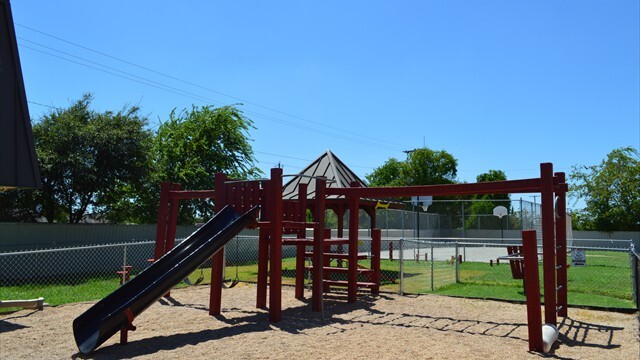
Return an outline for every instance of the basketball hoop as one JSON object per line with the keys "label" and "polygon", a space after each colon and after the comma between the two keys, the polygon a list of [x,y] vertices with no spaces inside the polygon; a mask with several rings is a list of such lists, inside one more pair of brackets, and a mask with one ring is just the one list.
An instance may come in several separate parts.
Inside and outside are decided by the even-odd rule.
{"label": "basketball hoop", "polygon": [[496,206],[493,210],[493,215],[496,216],[501,219],[503,216],[507,215],[508,212],[506,207],[502,206]]}

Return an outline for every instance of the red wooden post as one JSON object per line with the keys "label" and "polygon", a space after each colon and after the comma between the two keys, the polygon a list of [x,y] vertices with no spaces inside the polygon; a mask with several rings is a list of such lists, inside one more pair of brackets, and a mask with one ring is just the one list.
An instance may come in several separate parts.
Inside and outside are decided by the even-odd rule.
{"label": "red wooden post", "polygon": [[[210,305],[209,314],[213,316],[221,314],[221,303],[224,263],[224,248],[212,256],[211,280],[210,291]],[[228,203],[226,188],[227,175],[220,173],[216,173],[214,180],[214,200],[216,213],[222,210]]]}
{"label": "red wooden post", "polygon": [[269,244],[270,241],[269,236],[270,229],[266,227],[259,227],[259,238],[258,261],[257,290],[256,308],[267,308],[267,303],[268,262]]}
{"label": "red wooden post", "polygon": [[542,228],[543,256],[544,297],[545,313],[545,323],[551,324],[555,326],[557,324],[556,307],[556,297],[557,293],[556,286],[556,271],[554,225],[553,171],[553,167],[551,163],[544,163],[540,165],[541,169],[541,206]]}
{"label": "red wooden post", "polygon": [[358,250],[358,239],[359,209],[359,199],[356,195],[349,198],[350,213],[349,211],[349,235],[348,258],[349,259],[348,266],[348,303],[354,303],[357,299],[357,270],[358,266],[357,262]]}
{"label": "red wooden post", "polygon": [[[256,308],[266,308],[267,304],[267,284],[268,264],[270,236],[270,228],[268,227],[261,226],[259,230],[258,264],[257,291]],[[263,182],[263,192],[262,207],[260,213],[262,223],[271,221],[273,214],[270,188],[272,181],[271,180]]]}
{"label": "red wooden post", "polygon": [[535,230],[526,230],[522,232],[524,262],[525,276],[525,287],[527,311],[528,334],[529,340],[529,350],[543,352],[542,329],[539,277],[537,251],[537,242]]}
{"label": "red wooden post", "polygon": [[165,245],[167,230],[167,224],[169,200],[169,193],[171,184],[167,182],[161,182],[160,187],[160,202],[158,210],[154,256],[153,260],[155,261],[164,255],[165,251]]}
{"label": "red wooden post", "polygon": [[375,207],[371,208],[370,208],[368,212],[370,216],[370,228],[372,231],[375,227],[376,229],[376,212]]}
{"label": "red wooden post", "polygon": [[[165,253],[171,250],[175,245],[175,237],[176,233],[178,216],[179,212],[179,199],[172,197],[170,192],[169,195],[170,200],[169,205],[169,215],[167,227]],[[181,191],[181,184],[177,183],[172,183],[170,187],[171,192],[177,191]]]}
{"label": "red wooden post", "polygon": [[127,344],[128,342],[128,332],[131,331],[135,331],[137,327],[133,325],[133,323],[134,317],[132,312],[128,307],[124,312],[125,315],[127,319],[127,323],[120,331],[120,344]]}
{"label": "red wooden post", "polygon": [[269,299],[269,321],[278,323],[281,319],[281,303],[282,249],[282,219],[283,213],[282,184],[282,168],[275,168],[271,170],[270,200],[272,203],[272,214],[270,232],[270,276]]}
{"label": "red wooden post", "polygon": [[371,290],[372,294],[379,294],[380,278],[380,269],[381,247],[381,229],[372,229],[371,259],[371,268],[374,270],[372,278],[372,282],[376,284]]}
{"label": "red wooden post", "polygon": [[313,260],[313,265],[312,276],[313,280],[312,289],[312,311],[321,312],[323,307],[323,254],[324,232],[325,210],[326,178],[315,178],[315,185],[316,188],[315,201],[314,222],[317,224],[314,228]]}
{"label": "red wooden post", "polygon": [[[566,213],[566,193],[562,190],[557,192],[556,209],[557,214],[556,221],[556,235],[557,265],[557,281],[558,291],[557,295],[558,315],[563,317],[567,316],[567,310],[568,303],[567,294],[568,290],[567,285],[567,248]],[[559,184],[565,184],[565,174],[561,172],[555,174]]]}
{"label": "red wooden post", "polygon": [[[300,299],[304,298],[304,286],[305,264],[305,255],[306,245],[297,244],[296,247],[296,275],[295,294],[295,298]],[[308,185],[300,182],[298,189],[298,201],[300,216],[299,221],[306,222],[306,201]],[[298,231],[297,238],[302,239],[306,238],[306,229],[302,229]]]}

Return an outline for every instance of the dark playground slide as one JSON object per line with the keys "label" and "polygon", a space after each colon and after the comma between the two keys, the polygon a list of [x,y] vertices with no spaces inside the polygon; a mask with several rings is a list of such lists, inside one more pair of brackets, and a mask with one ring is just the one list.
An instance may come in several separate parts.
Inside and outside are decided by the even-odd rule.
{"label": "dark playground slide", "polygon": [[127,328],[132,320],[178,284],[200,265],[210,258],[228,242],[255,219],[255,208],[242,215],[237,214],[232,208],[226,207],[181,243],[132,279],[100,301],[74,320],[73,327],[75,340],[79,349],[82,354],[89,354],[108,339],[123,328]]}

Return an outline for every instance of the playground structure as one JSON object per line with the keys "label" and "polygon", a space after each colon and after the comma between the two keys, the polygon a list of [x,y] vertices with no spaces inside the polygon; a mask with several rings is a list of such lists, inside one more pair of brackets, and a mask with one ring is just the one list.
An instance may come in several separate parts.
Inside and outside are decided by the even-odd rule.
{"label": "playground structure", "polygon": [[[537,243],[535,232],[523,232],[524,259],[523,270],[527,280],[527,310],[530,350],[542,352],[551,348],[553,337],[544,334],[556,334],[557,316],[567,317],[567,283],[565,209],[567,186],[563,173],[554,174],[552,164],[542,163],[540,178],[481,183],[369,188],[359,186],[354,182],[348,187],[330,187],[326,177],[308,177],[309,182],[298,184],[298,199],[283,199],[283,174],[280,168],[271,169],[270,179],[254,180],[233,180],[222,174],[215,174],[215,190],[181,190],[181,184],[162,183],[154,255],[151,266],[92,307],[74,321],[74,334],[80,351],[87,355],[119,330],[122,344],[127,341],[127,332],[135,329],[133,319],[162,296],[168,296],[171,289],[208,259],[212,258],[212,272],[209,305],[209,315],[221,314],[224,262],[224,245],[246,227],[259,228],[258,272],[256,308],[268,308],[270,322],[279,322],[282,316],[282,246],[296,246],[296,267],[295,298],[302,298],[304,293],[305,258],[312,258],[311,310],[315,312],[323,312],[323,295],[334,287],[346,287],[347,303],[357,302],[358,289],[367,288],[373,294],[378,294],[380,282],[380,229],[372,229],[371,269],[361,269],[357,260],[367,257],[358,253],[358,215],[362,199],[483,194],[541,193],[544,294],[544,324],[542,326],[537,268]],[[183,199],[212,199],[215,204],[216,216],[174,249],[179,202]],[[339,199],[349,208],[348,237],[332,238],[324,220],[328,198]],[[330,259],[346,260],[347,268],[330,266]],[[348,245],[347,253],[331,250],[334,245]],[[334,280],[332,273],[346,274],[347,280]],[[312,213],[313,221],[307,221],[307,209]],[[313,229],[313,237],[307,237],[307,229]],[[308,197],[311,186],[314,197]],[[267,288],[269,292],[269,303],[267,307]]]}
{"label": "playground structure", "polygon": [[[312,311],[322,311],[322,294],[331,290],[332,286],[347,287],[348,302],[356,302],[357,288],[369,288],[372,294],[378,294],[380,281],[380,251],[381,231],[375,228],[372,232],[372,250],[371,269],[358,267],[358,260],[368,256],[358,254],[358,211],[351,211],[349,238],[341,238],[342,230],[338,230],[339,238],[331,238],[330,229],[324,229],[325,200],[327,189],[327,178],[312,178],[316,198],[308,201],[308,184],[298,184],[298,198],[294,200],[283,200],[282,169],[271,169],[271,179],[243,181],[230,179],[224,174],[215,174],[215,190],[182,191],[180,184],[162,183],[156,237],[155,258],[159,258],[174,246],[179,199],[214,199],[216,211],[225,206],[229,206],[241,213],[257,205],[262,210],[251,226],[259,228],[257,299],[255,304],[259,308],[267,308],[267,288],[269,292],[269,319],[273,322],[281,321],[282,246],[296,246],[296,269],[295,298],[304,298],[305,259],[311,257],[313,265],[309,269],[312,274]],[[209,311],[212,316],[220,314],[223,283],[224,254],[221,250],[212,258],[212,273]],[[347,267],[331,267],[331,259],[346,260]],[[331,249],[335,246],[347,245],[349,250],[347,254]],[[332,280],[332,273],[346,274],[347,280]],[[307,208],[311,212],[314,222],[306,221]],[[313,229],[313,237],[306,237],[307,228]],[[287,234],[296,236],[296,238],[283,238]],[[369,281],[358,281],[359,275]],[[306,247],[311,247],[312,251],[308,252]]]}
{"label": "playground structure", "polygon": [[[544,325],[557,326],[557,316],[567,317],[566,208],[567,186],[564,173],[553,173],[552,163],[542,163],[539,178],[481,183],[368,188],[353,183],[351,187],[329,187],[326,178],[310,176],[307,184],[299,183],[297,199],[283,200],[282,169],[271,169],[271,179],[243,181],[229,179],[223,174],[215,174],[215,190],[193,191],[181,191],[179,184],[164,183],[162,187],[156,242],[156,258],[172,248],[175,241],[178,201],[182,199],[214,198],[216,211],[227,204],[241,213],[254,206],[260,206],[260,213],[252,225],[259,228],[258,278],[256,308],[266,308],[267,284],[269,289],[269,318],[273,323],[281,320],[282,245],[296,245],[296,269],[295,296],[302,299],[304,288],[305,257],[312,258],[312,292],[311,297],[312,311],[321,312],[323,293],[331,290],[331,286],[347,287],[347,302],[356,302],[358,289],[367,288],[374,294],[378,293],[380,284],[380,229],[372,229],[371,269],[360,269],[357,261],[365,256],[358,254],[358,213],[362,199],[369,199],[420,196],[440,196],[486,194],[541,193],[541,203],[544,292]],[[532,351],[543,351],[540,300],[535,294],[540,292],[537,276],[537,245],[534,231],[533,240],[535,261],[526,266],[532,250],[524,250],[523,270],[527,275],[527,304],[530,336],[529,347]],[[213,256],[210,298],[210,315],[220,315],[223,282],[224,254],[221,250]],[[332,239],[328,229],[324,229],[324,216],[328,197],[341,198],[347,206],[335,212],[338,216],[338,238]],[[342,238],[342,216],[349,208],[349,226],[348,237]],[[347,268],[330,266],[330,259],[347,259]],[[347,281],[331,280],[331,272],[347,273]],[[348,253],[332,252],[331,245],[348,245]],[[313,222],[306,222],[306,209],[312,212]],[[313,238],[306,238],[306,228],[313,228]],[[369,281],[358,281],[358,274],[367,274]],[[308,186],[313,186],[314,198],[308,199]],[[283,238],[283,234],[296,234],[297,239]],[[525,235],[531,237],[528,232],[523,232],[523,243]],[[376,222],[372,216],[372,228]],[[305,250],[311,246],[311,253]]]}

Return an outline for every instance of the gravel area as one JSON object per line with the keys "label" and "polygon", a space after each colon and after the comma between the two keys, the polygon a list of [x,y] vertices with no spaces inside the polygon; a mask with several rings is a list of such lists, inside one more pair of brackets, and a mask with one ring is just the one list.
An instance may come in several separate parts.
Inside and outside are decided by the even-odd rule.
{"label": "gravel area", "polygon": [[[223,314],[217,317],[208,316],[208,286],[199,286],[171,291],[172,298],[160,300],[135,319],[136,331],[129,333],[129,344],[118,344],[119,336],[115,335],[88,357],[94,359],[194,359],[215,358],[238,359],[352,359],[356,358],[387,359],[415,358],[420,359],[514,359],[539,358],[543,356],[528,351],[525,305],[502,302],[453,298],[435,295],[401,296],[395,294],[363,295],[356,304],[346,304],[346,296],[340,293],[326,295],[324,315],[310,311],[310,302],[294,299],[293,288],[283,287],[283,311],[281,323],[268,323],[268,311],[255,308],[256,290],[255,285],[242,283],[233,288],[223,290]],[[72,321],[93,303],[86,302],[46,308],[42,311],[25,310],[0,316],[0,359],[81,359],[73,338]],[[640,352],[637,315],[569,308],[569,318],[560,321],[560,339],[549,356],[556,358],[587,359],[638,359]]]}

